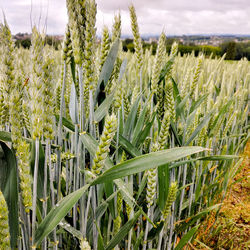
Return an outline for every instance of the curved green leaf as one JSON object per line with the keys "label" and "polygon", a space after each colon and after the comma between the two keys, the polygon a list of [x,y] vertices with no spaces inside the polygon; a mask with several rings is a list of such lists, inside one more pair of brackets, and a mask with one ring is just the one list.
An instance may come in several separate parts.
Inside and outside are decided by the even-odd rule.
{"label": "curved green leaf", "polygon": [[81,188],[65,197],[57,204],[55,206],[44,219],[38,227],[35,233],[35,246],[37,247],[43,240],[59,223],[66,215],[75,204],[87,190],[91,184],[87,184]]}
{"label": "curved green leaf", "polygon": [[165,77],[169,72],[171,69],[174,62],[173,58],[172,58],[168,61],[167,62],[162,69],[160,75],[158,84],[159,83],[165,78]]}
{"label": "curved green leaf", "polygon": [[153,125],[156,114],[157,113],[153,113],[152,116],[152,120],[148,122],[144,128],[144,130],[143,128],[137,137],[137,140],[135,144],[138,147],[143,143],[148,135],[149,135],[151,128]]}
{"label": "curved green leaf", "polygon": [[61,227],[68,232],[72,234],[72,236],[76,237],[77,239],[82,240],[83,238],[83,236],[81,232],[73,227],[63,219],[59,224],[60,228]]}
{"label": "curved green leaf", "polygon": [[[62,117],[62,123],[65,127],[74,132],[75,132],[75,125],[70,121],[64,117]],[[56,120],[58,123],[59,119],[59,115],[55,115]]]}
{"label": "curved green leaf", "polygon": [[182,250],[183,248],[188,242],[196,232],[198,229],[200,225],[198,225],[194,227],[188,232],[183,236],[178,244],[175,248],[175,250]]}
{"label": "curved green leaf", "polygon": [[197,159],[197,160],[212,161],[228,160],[232,160],[240,157],[236,155],[211,155],[213,156],[209,156],[198,158]]}
{"label": "curved green leaf", "polygon": [[71,119],[72,120],[74,124],[78,124],[79,122],[79,117],[78,119],[79,112],[77,96],[76,92],[75,85],[73,82],[71,86],[70,100],[69,107],[69,111]]}
{"label": "curved green leaf", "polygon": [[0,159],[0,189],[2,192],[5,198],[8,207],[9,213],[9,227],[11,239],[11,247],[14,248],[17,246],[18,230],[19,232],[18,223],[18,192],[17,175],[17,171],[16,158],[13,152],[4,142],[0,141],[0,150],[2,146],[3,154],[3,155]]}
{"label": "curved green leaf", "polygon": [[113,180],[127,176],[137,173],[142,172],[153,167],[161,166],[167,163],[172,162],[190,155],[201,152],[207,149],[200,147],[181,147],[179,148],[174,148],[166,150],[155,152],[137,157],[124,162],[117,165],[107,170],[95,180],[92,184],[93,185],[97,184],[102,183],[108,180]]}
{"label": "curved green leaf", "polygon": [[105,98],[105,99],[101,104],[95,111],[94,114],[94,118],[95,122],[100,122],[108,112],[111,104],[113,102],[113,98],[115,93],[116,87],[111,93],[110,95]]}
{"label": "curved green leaf", "polygon": [[[43,147],[40,141],[39,142],[39,160],[38,177],[38,184],[37,197],[38,199],[42,199],[43,197],[44,177],[44,168],[45,156]],[[31,154],[31,167],[32,177],[34,173],[35,159],[36,155],[35,151],[35,140],[32,141]]]}
{"label": "curved green leaf", "polygon": [[7,142],[11,142],[12,141],[11,138],[11,133],[4,131],[0,131],[0,140]]}
{"label": "curved green leaf", "polygon": [[95,94],[94,99],[95,104],[96,104],[98,95],[99,95],[101,83],[103,82],[105,87],[112,73],[117,56],[117,55],[119,48],[120,41],[118,38],[114,43],[109,52],[102,68],[99,78]]}
{"label": "curved green leaf", "polygon": [[161,221],[158,225],[157,223],[157,227],[154,227],[149,231],[147,239],[149,240],[153,240],[155,237],[159,235],[164,225],[164,221]]}
{"label": "curved green leaf", "polygon": [[185,144],[185,146],[190,144],[190,143],[199,133],[202,129],[208,122],[213,111],[213,110],[209,112],[200,123],[196,128],[193,133],[192,133],[190,137]]}
{"label": "curved green leaf", "polygon": [[201,96],[198,100],[193,103],[190,109],[189,113],[191,113],[200,106],[203,101],[206,100],[207,96],[208,98],[208,94],[204,94],[206,95]]}
{"label": "curved green leaf", "polygon": [[[94,157],[98,146],[98,144],[96,140],[88,134],[86,133],[81,133],[80,135],[80,139],[84,145],[85,145],[87,150],[88,150],[92,157]],[[132,195],[125,184],[123,180],[119,179],[118,179],[114,181],[115,185],[121,190],[122,195],[128,204],[129,204],[132,208],[134,204],[136,204],[134,199]],[[113,164],[109,157],[107,158],[104,163],[105,165],[105,169],[109,169],[113,167]]]}
{"label": "curved green leaf", "polygon": [[105,248],[105,250],[110,250],[114,248],[121,240],[123,240],[128,233],[132,227],[134,225],[141,214],[141,213],[140,209],[134,216],[134,217],[127,222],[112,239]]}
{"label": "curved green leaf", "polygon": [[140,150],[139,152],[138,148],[134,147],[129,141],[120,134],[119,137],[119,145],[121,145],[123,149],[134,157],[139,156],[141,155]]}
{"label": "curved green leaf", "polygon": [[123,136],[129,140],[130,140],[132,133],[132,132],[134,128],[136,118],[138,110],[139,100],[140,102],[141,95],[139,95],[133,104],[129,113],[124,127]]}

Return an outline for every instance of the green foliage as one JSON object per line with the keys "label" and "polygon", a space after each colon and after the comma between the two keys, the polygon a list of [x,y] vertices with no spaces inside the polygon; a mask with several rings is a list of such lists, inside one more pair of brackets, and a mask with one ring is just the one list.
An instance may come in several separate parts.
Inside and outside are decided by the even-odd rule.
{"label": "green foliage", "polygon": [[[57,50],[59,50],[61,45],[61,41],[58,39],[52,36],[46,36],[45,40],[45,44],[50,46]],[[26,48],[24,49],[29,49],[31,46],[31,39],[32,38],[28,37],[24,39],[16,39],[15,43],[16,47],[20,48],[21,47]]]}
{"label": "green foliage", "polygon": [[16,40],[15,45],[18,47],[22,46],[23,48],[28,49],[30,48],[31,44],[31,39],[27,38],[26,39],[20,40]]}
{"label": "green foliage", "polygon": [[222,53],[222,54],[227,53],[226,59],[229,60],[239,60],[245,57],[246,58],[249,60],[250,60],[250,44],[248,41],[247,43],[239,42],[230,41],[228,42],[222,43],[220,46]]}
{"label": "green foliage", "polygon": [[225,59],[228,60],[234,60],[236,55],[236,43],[234,42],[229,42],[227,45],[226,51],[226,55]]}

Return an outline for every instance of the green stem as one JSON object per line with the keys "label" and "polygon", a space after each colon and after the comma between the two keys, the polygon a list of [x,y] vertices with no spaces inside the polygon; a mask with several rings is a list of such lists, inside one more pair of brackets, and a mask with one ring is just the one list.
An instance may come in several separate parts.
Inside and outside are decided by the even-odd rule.
{"label": "green stem", "polygon": [[[52,209],[55,205],[55,197],[53,181],[52,167],[51,158],[51,148],[49,145],[48,150],[49,150],[48,155],[49,172],[50,189],[51,201],[51,203]],[[57,242],[56,229],[54,229],[53,232],[53,238],[54,242]],[[54,248],[54,249],[58,247],[57,246],[55,247]]]}
{"label": "green stem", "polygon": [[35,164],[34,168],[33,185],[33,193],[32,210],[32,246],[34,245],[35,241],[35,233],[36,215],[36,209],[37,191],[37,180],[38,174],[39,156],[39,140],[40,139],[36,138],[35,145]]}
{"label": "green stem", "polygon": [[[143,249],[144,250],[146,250],[147,244],[147,239],[149,227],[149,223],[147,219],[145,232],[144,236]],[[147,214],[150,219],[151,211],[151,205],[148,209],[148,214]]]}
{"label": "green stem", "polygon": [[[47,168],[49,148],[50,144],[50,140],[48,139],[46,139],[45,155],[44,168],[44,187],[43,194],[44,192],[43,205],[43,218],[45,218],[47,214]],[[43,249],[47,249],[47,237],[45,237],[43,243]]]}

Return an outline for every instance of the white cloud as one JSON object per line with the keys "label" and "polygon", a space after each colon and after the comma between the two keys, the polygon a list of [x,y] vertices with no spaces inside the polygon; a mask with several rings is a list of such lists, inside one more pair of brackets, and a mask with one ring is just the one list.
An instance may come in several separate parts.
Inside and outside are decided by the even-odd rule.
{"label": "white cloud", "polygon": [[[198,34],[219,33],[250,34],[250,0],[167,0],[110,0],[96,0],[98,8],[97,21],[97,30],[99,35],[104,24],[108,25],[111,29],[114,14],[120,10],[122,17],[122,34],[131,34],[130,21],[129,17],[128,6],[133,3],[137,11],[138,21],[141,34],[159,34],[164,29],[167,34]],[[30,19],[31,3],[32,1],[32,24],[40,24],[40,28],[44,27],[47,16],[47,33],[52,34],[63,34],[67,20],[66,0],[0,0],[0,6],[3,10],[13,33],[31,31]]]}

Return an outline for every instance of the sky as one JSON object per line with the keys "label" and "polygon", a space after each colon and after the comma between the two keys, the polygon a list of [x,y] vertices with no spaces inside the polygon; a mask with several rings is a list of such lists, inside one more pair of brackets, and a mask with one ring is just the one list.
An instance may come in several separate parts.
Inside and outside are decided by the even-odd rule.
{"label": "sky", "polygon": [[[153,34],[158,35],[164,30],[165,34],[174,35],[207,34],[250,34],[250,0],[96,0],[97,6],[97,34],[101,34],[102,27],[106,25],[111,28],[113,21],[113,16],[120,10],[122,21],[122,34],[127,35],[131,35],[130,21],[128,7],[132,2],[135,6],[141,35]],[[31,32],[31,25],[36,24],[41,30],[45,27],[48,34],[64,34],[67,19],[66,0],[0,0],[0,7],[4,13],[13,34],[20,32]],[[3,16],[0,12],[0,20],[3,21]]]}

